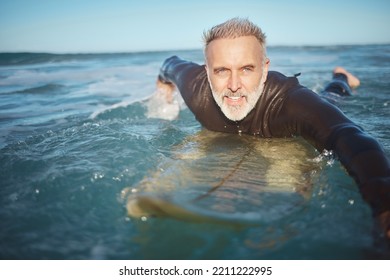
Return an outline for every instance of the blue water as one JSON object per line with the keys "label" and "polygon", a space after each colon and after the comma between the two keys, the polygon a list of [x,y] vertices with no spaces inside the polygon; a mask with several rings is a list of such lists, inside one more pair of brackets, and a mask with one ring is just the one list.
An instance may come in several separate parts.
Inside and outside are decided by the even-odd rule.
{"label": "blue water", "polygon": [[[262,192],[245,185],[258,186],[266,176],[261,164],[268,168],[266,162],[272,160],[249,148],[253,139],[259,147],[271,147],[276,158],[284,153],[282,140],[264,140],[238,135],[220,136],[224,141],[209,141],[215,136],[207,134],[206,140],[196,135],[203,135],[202,129],[187,108],[182,109],[178,118],[172,121],[147,117],[146,101],[153,93],[156,76],[163,59],[174,54],[201,64],[203,55],[199,49],[193,51],[103,54],[32,54],[26,53],[0,54],[0,258],[5,259],[359,259],[388,257],[372,233],[373,225],[369,207],[362,200],[355,184],[339,163],[330,156],[316,152],[299,138],[286,141],[305,154],[303,159],[296,155],[298,173],[287,163],[279,169],[281,176],[292,176],[295,185],[309,187],[297,209],[283,208],[283,199],[290,201],[291,197],[281,194],[264,210],[255,198],[263,199]],[[337,65],[345,66],[362,80],[355,96],[337,101],[342,110],[382,144],[387,155],[390,156],[390,45],[366,46],[302,47],[269,47],[271,69],[290,75],[301,72],[300,82],[318,93],[331,76],[331,69]],[[231,215],[235,217],[235,222],[225,223],[183,220],[172,217],[150,217],[134,218],[127,215],[125,193],[129,190],[136,192],[143,187],[146,180],[164,192],[167,184],[176,186],[166,191],[188,201],[213,186],[235,167],[244,153],[248,158],[213,199],[203,200],[201,206],[224,217]],[[235,212],[255,214],[257,223],[240,223]],[[181,180],[191,175],[191,168],[205,175],[200,183],[189,180],[183,185]],[[182,158],[194,151],[206,152],[206,157],[188,161]],[[157,177],[163,166],[175,176]],[[184,173],[176,166],[192,167]],[[256,216],[257,206],[262,215]]]}

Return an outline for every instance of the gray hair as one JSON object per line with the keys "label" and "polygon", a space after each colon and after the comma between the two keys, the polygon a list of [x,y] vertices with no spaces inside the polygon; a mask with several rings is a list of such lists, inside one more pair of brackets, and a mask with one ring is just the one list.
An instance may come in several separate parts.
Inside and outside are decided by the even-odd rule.
{"label": "gray hair", "polygon": [[203,33],[204,49],[206,50],[210,42],[217,39],[232,39],[244,36],[254,36],[259,42],[262,47],[265,55],[266,48],[265,50],[266,37],[265,33],[262,32],[261,28],[256,25],[252,22],[247,19],[242,19],[237,17],[233,18],[213,27],[209,30]]}

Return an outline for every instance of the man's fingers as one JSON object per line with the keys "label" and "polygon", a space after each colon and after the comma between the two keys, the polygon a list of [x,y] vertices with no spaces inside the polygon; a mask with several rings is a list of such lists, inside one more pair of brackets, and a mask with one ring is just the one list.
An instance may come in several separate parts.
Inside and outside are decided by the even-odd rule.
{"label": "man's fingers", "polygon": [[383,231],[385,235],[386,238],[390,240],[390,211],[386,211],[386,212],[381,213],[377,218],[379,225]]}
{"label": "man's fingers", "polygon": [[157,80],[156,85],[157,89],[157,93],[162,95],[165,98],[168,103],[172,103],[173,101],[173,94],[175,89],[175,85],[172,83],[164,83],[158,79]]}

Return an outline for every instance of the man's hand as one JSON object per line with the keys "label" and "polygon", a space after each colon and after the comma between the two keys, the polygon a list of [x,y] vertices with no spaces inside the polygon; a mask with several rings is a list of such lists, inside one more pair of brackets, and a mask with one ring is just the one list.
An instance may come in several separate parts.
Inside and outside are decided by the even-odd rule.
{"label": "man's hand", "polygon": [[360,187],[360,191],[364,200],[370,205],[373,212],[373,216],[377,224],[377,229],[383,237],[390,241],[390,179],[389,175],[384,177],[376,177],[368,181]]}
{"label": "man's hand", "polygon": [[390,259],[390,211],[386,211],[374,217],[375,221],[373,232],[373,238],[374,244],[373,244],[376,249],[373,255],[368,257],[374,259]]}
{"label": "man's hand", "polygon": [[175,86],[173,83],[163,82],[162,82],[160,78],[158,78],[156,84],[156,89],[157,87],[156,93],[165,99],[167,103],[172,104],[174,100],[174,96],[173,94],[175,90]]}
{"label": "man's hand", "polygon": [[376,217],[376,221],[377,221],[379,226],[383,233],[385,238],[390,241],[390,211],[385,211]]}
{"label": "man's hand", "polygon": [[153,96],[146,102],[147,110],[147,118],[156,118],[168,120],[173,120],[177,118],[179,114],[180,110],[179,102],[177,100],[174,95],[176,87],[173,83],[165,82],[159,77],[156,83],[156,90]]}

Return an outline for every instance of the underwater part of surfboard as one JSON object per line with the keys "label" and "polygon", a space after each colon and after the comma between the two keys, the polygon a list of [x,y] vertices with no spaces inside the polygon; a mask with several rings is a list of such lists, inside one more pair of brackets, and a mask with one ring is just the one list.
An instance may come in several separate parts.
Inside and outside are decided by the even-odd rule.
{"label": "underwater part of surfboard", "polygon": [[161,163],[158,169],[149,176],[145,177],[137,186],[124,189],[123,194],[126,198],[126,207],[129,216],[134,218],[151,217],[169,217],[187,221],[202,222],[246,224],[256,224],[268,222],[286,217],[292,213],[301,210],[311,195],[312,179],[319,167],[318,162],[312,161],[317,155],[309,145],[296,139],[260,139],[249,136],[243,136],[211,132],[203,129],[201,132],[188,138],[174,149],[173,156]]}

